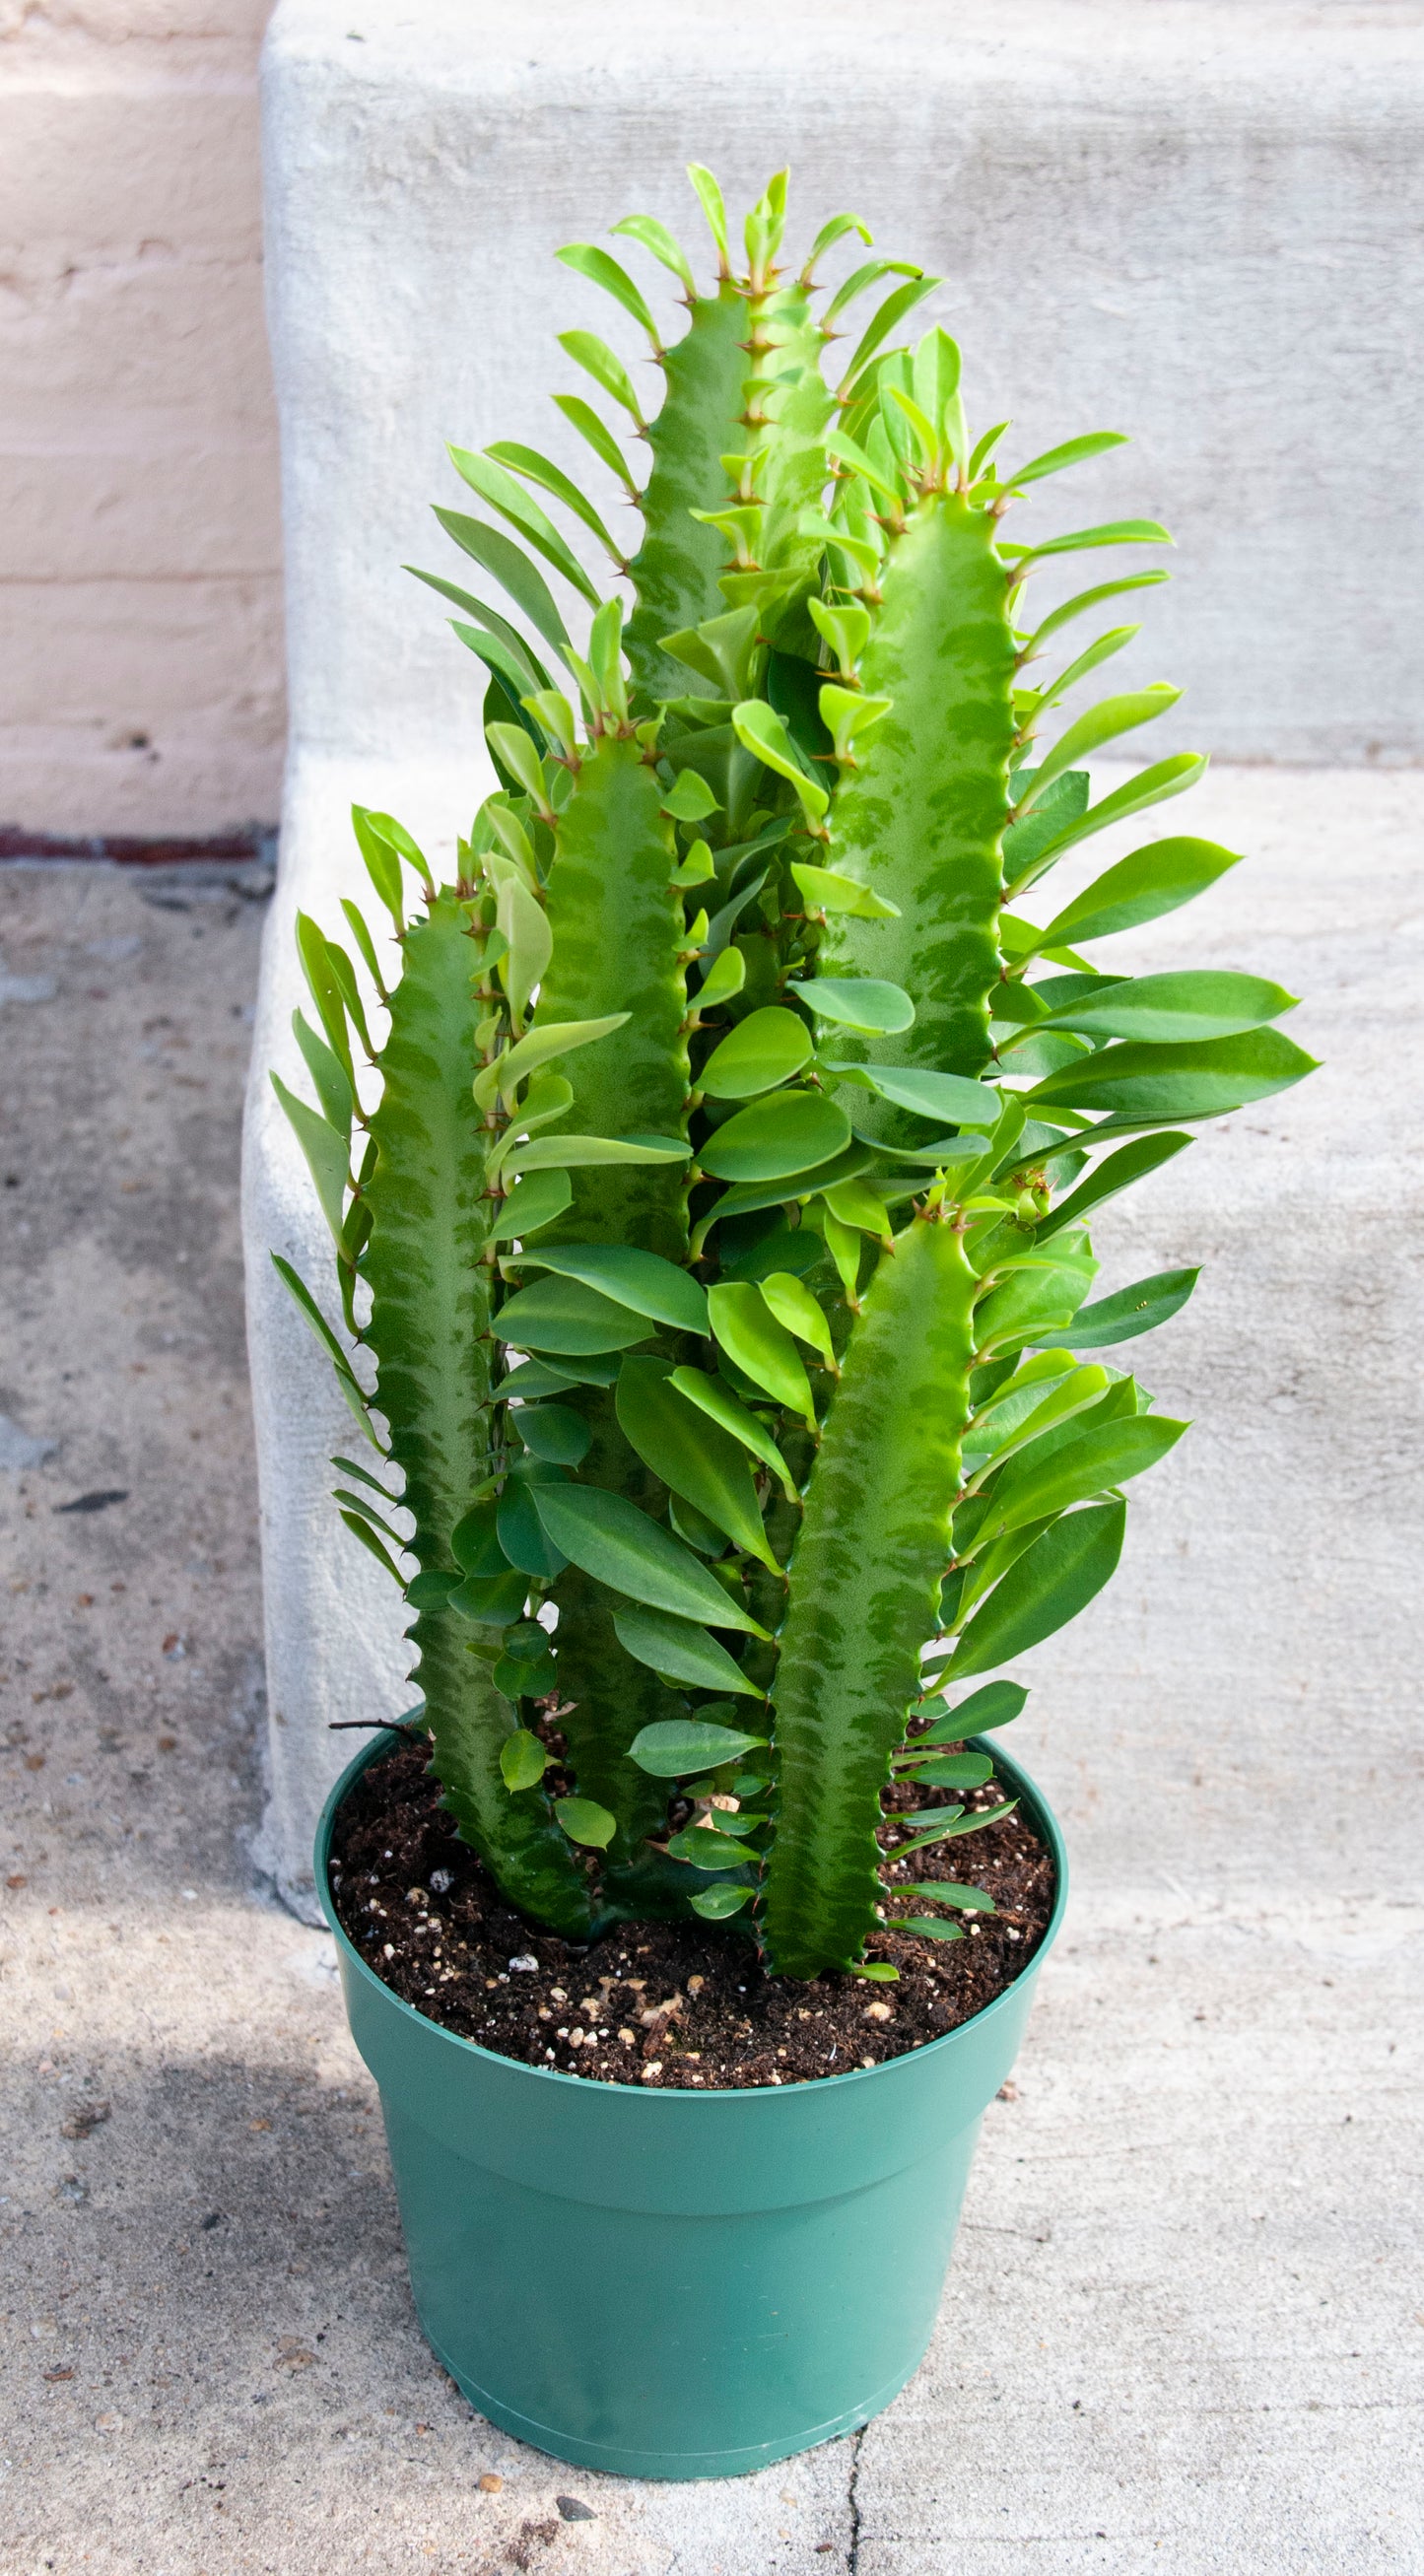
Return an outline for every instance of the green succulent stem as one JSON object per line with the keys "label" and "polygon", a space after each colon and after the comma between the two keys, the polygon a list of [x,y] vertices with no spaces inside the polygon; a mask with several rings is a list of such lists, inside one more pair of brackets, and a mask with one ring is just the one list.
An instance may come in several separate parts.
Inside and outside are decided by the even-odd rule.
{"label": "green succulent stem", "polygon": [[895,1239],[894,1252],[880,1261],[857,1320],[805,1493],[804,1519],[795,1546],[773,1692],[778,1776],[774,1854],[758,1914],[772,1971],[802,1978],[853,1961],[872,1928],[881,1891],[875,1835],[880,1797],[919,1685],[920,1649],[934,1631],[969,1402],[976,1279],[955,1223],[919,1219]]}
{"label": "green succulent stem", "polygon": [[[384,1089],[370,1126],[377,1157],[364,1192],[372,1227],[363,1267],[372,1302],[364,1338],[378,1362],[374,1402],[390,1427],[390,1454],[404,1474],[403,1504],[416,1523],[411,1548],[423,1569],[455,1568],[451,1533],[495,1465],[491,1405],[496,1347],[491,1334],[496,1281],[485,1263],[487,1129],[473,1117],[470,1098],[483,948],[468,905],[446,890],[405,938],[402,974],[392,996],[390,1031],[378,1060]],[[492,1683],[492,1642],[455,1610],[422,1610],[412,1631],[435,1769],[453,1813],[509,1899],[567,1931],[589,1922],[588,1889],[581,1869],[538,1789],[511,1800],[499,1770],[499,1748],[516,1723],[515,1711]]]}
{"label": "green succulent stem", "polygon": [[873,974],[902,986],[916,1005],[912,1027],[875,1043],[854,1039],[846,1055],[977,1075],[990,1058],[989,1000],[1002,971],[996,923],[1004,889],[1002,839],[1010,817],[1008,774],[1014,739],[1012,700],[1014,645],[993,516],[954,491],[923,498],[889,546],[858,678],[865,695],[890,699],[890,711],[856,746],[856,765],[844,775],[834,804],[830,862],[897,906],[899,918],[867,920],[846,913],[829,919],[821,941],[820,972]]}

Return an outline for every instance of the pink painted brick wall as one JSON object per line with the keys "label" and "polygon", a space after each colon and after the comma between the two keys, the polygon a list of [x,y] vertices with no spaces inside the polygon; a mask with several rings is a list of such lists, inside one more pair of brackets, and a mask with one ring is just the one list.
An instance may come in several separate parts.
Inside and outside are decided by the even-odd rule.
{"label": "pink painted brick wall", "polygon": [[283,730],[277,444],[262,314],[256,60],[270,0],[0,0],[0,822],[56,834],[199,835],[276,817]]}

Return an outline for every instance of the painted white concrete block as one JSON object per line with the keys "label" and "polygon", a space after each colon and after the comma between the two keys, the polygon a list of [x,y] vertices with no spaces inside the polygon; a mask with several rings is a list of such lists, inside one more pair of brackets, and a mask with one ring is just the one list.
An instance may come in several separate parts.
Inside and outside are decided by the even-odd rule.
{"label": "painted white concrete block", "polygon": [[[271,1865],[289,1901],[310,1906],[309,1835],[320,1797],[352,1738],[326,1734],[328,1717],[391,1714],[402,1705],[398,1606],[334,1517],[325,1462],[346,1421],[314,1346],[280,1304],[267,1246],[323,1278],[328,1261],[309,1187],[265,1083],[269,1064],[290,1072],[287,1026],[299,992],[289,926],[299,903],[335,927],[337,894],[363,885],[344,815],[351,798],[394,809],[434,846],[451,843],[485,783],[476,672],[403,562],[460,572],[426,505],[460,498],[442,443],[527,435],[582,471],[547,390],[578,383],[552,333],[583,322],[638,359],[634,330],[550,255],[638,207],[699,235],[683,164],[708,160],[739,202],[789,159],[797,235],[847,202],[866,215],[884,252],[927,257],[947,282],[928,308],[962,339],[972,416],[982,424],[1013,408],[1023,453],[1096,425],[1130,431],[1136,447],[1051,489],[1027,529],[1150,513],[1175,529],[1177,576],[1118,670],[1188,683],[1186,704],[1154,732],[1154,754],[1189,742],[1237,762],[1398,764],[1424,754],[1412,645],[1424,544],[1413,502],[1417,426],[1398,331],[1417,279],[1424,66],[1419,14],[1190,1],[1153,11],[1112,0],[1034,0],[1017,10],[844,0],[633,1],[616,12],[552,0],[513,14],[466,0],[420,0],[398,19],[362,0],[279,0],[268,39],[265,88],[270,312],[283,433],[292,726],[282,857],[254,1054],[246,1213],[253,1367],[262,1461],[274,1758]],[[1228,841],[1256,817],[1286,850],[1323,809],[1316,781],[1286,769],[1220,781],[1212,823]],[[1354,823],[1338,845],[1316,832],[1299,880],[1328,908],[1359,859]],[[1248,1207],[1275,1209],[1282,1172],[1262,1145],[1240,1176]],[[1341,818],[1394,812],[1388,781],[1361,778],[1345,792]],[[1255,1261],[1256,1229],[1243,1217],[1237,1260]],[[1284,906],[1295,883],[1289,863],[1269,881]],[[1280,1256],[1264,1243],[1263,1296]]]}

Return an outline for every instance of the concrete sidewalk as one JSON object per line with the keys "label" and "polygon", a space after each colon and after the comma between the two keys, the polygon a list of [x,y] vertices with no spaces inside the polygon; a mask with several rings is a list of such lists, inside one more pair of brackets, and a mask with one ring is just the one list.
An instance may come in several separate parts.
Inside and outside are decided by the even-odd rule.
{"label": "concrete sidewalk", "polygon": [[[260,1601],[238,1282],[237,1127],[262,907],[257,887],[70,869],[0,871],[0,1505],[7,1784],[0,1992],[5,2027],[0,2564],[5,2576],[328,2576],[427,2568],[480,2576],[1051,2575],[1424,2569],[1418,1816],[1409,1812],[1413,1462],[1404,1425],[1418,1399],[1405,1115],[1396,1085],[1414,1080],[1418,893],[1406,850],[1416,778],[1299,781],[1298,800],[1354,859],[1350,923],[1305,854],[1296,893],[1279,850],[1234,918],[1234,963],[1266,962],[1309,995],[1328,1072],[1255,1120],[1248,1204],[1225,1128],[1115,1230],[1111,1281],[1203,1253],[1215,1267],[1151,1373],[1165,1400],[1202,1416],[1175,1487],[1143,1500],[1116,1610],[1041,1670],[1027,1755],[1063,1813],[1080,1875],[1011,2099],[992,2106],[935,2347],[917,2381],[867,2433],[750,2480],[689,2490],[603,2480],[520,2449],[470,2413],[415,2330],[374,2094],[345,2036],[330,1945],[271,1901],[250,1857],[262,1807]],[[1277,1227],[1269,1299],[1232,1301],[1235,1234]],[[1274,793],[1269,772],[1236,776],[1237,813]]]}

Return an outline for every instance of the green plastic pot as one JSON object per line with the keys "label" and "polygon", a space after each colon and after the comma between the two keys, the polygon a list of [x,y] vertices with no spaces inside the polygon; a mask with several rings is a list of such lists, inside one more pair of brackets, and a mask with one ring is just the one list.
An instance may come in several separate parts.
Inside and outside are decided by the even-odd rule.
{"label": "green plastic pot", "polygon": [[1058,1890],[1048,1931],[1025,1972],[985,2010],[942,2038],[879,2066],[813,2081],[738,2091],[666,2091],[598,2082],[509,2060],[447,2030],[413,2010],[376,1976],[347,1939],[331,1902],[327,1869],[335,1813],[360,1772],[396,1740],[387,1734],[366,1747],[334,1786],[317,1831],[315,1880],[336,1941],[352,2035],[379,2088],[419,2321],[437,2357],[477,2410],[511,2434],[568,2462],[617,2474],[679,2480],[746,2473],[863,2425],[891,2400],[918,2367],[931,2335],[982,2114],[1014,2065],[1041,1963],[1062,1919],[1067,1863],[1055,1819],[1029,1779],[994,1746],[994,1760],[1054,1853]]}

